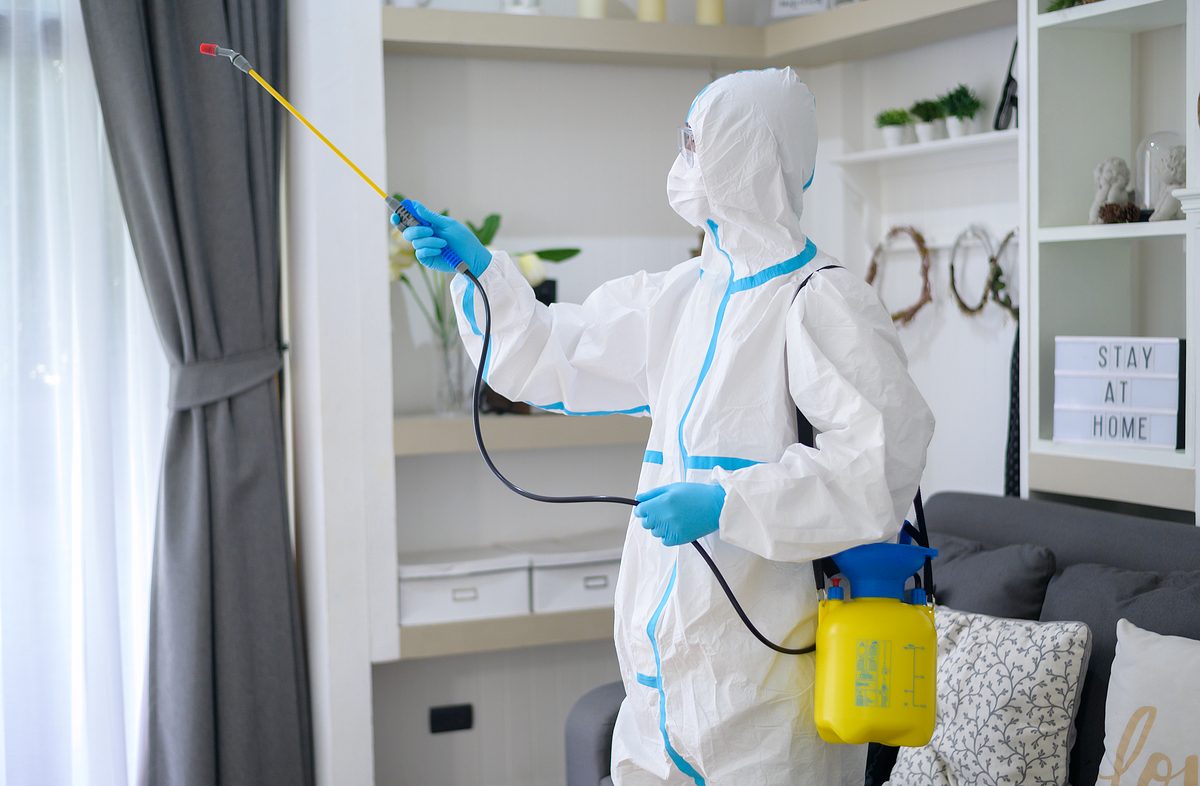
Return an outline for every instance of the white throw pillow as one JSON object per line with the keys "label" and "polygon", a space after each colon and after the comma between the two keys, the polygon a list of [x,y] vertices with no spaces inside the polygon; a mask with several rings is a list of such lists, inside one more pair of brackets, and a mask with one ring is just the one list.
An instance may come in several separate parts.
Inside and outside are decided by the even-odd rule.
{"label": "white throw pillow", "polygon": [[1066,783],[1075,712],[1091,646],[1090,630],[1080,622],[1040,622],[1008,619],[958,612],[939,606],[935,618],[938,635],[937,696],[937,723],[931,743],[921,748],[901,748],[889,782],[893,786],[936,786],[940,784],[992,784],[996,786],[1059,785]]}
{"label": "white throw pillow", "polygon": [[1141,783],[1189,785],[1200,783],[1200,641],[1145,631],[1122,618],[1117,625],[1117,644],[1108,691],[1105,719],[1105,753],[1099,770],[1098,783],[1135,786]]}

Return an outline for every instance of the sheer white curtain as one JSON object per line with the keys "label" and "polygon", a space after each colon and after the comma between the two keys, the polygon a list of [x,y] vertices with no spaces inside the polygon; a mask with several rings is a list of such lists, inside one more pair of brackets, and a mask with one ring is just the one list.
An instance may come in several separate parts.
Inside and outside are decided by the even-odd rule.
{"label": "sheer white curtain", "polygon": [[166,401],[167,368],[149,314],[117,196],[77,0],[0,0],[0,786],[35,784],[127,784],[133,780],[142,695],[153,521]]}

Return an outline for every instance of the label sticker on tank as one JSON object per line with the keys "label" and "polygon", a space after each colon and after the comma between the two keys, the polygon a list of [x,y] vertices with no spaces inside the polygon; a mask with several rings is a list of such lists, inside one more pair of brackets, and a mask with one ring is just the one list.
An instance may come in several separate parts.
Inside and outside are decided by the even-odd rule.
{"label": "label sticker on tank", "polygon": [[856,655],[855,705],[861,707],[885,708],[889,706],[890,700],[892,670],[891,657],[891,642],[887,640],[858,640]]}

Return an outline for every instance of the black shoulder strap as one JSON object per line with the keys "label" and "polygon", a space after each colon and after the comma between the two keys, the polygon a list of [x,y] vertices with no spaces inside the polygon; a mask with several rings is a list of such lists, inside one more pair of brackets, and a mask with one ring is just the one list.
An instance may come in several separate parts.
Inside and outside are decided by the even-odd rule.
{"label": "black shoulder strap", "polygon": [[[825,587],[825,579],[838,573],[836,565],[831,558],[826,557],[813,561],[814,578],[818,591],[823,591]],[[929,543],[920,489],[918,488],[914,501],[917,524],[914,538],[920,546],[928,547]],[[797,407],[797,442],[807,447],[815,448],[815,431],[811,423]],[[931,560],[927,558],[923,568],[923,587],[931,601],[934,596],[934,586]],[[839,265],[827,265],[809,274],[801,283],[797,290],[796,297],[806,287],[815,275],[826,270],[843,267]]]}

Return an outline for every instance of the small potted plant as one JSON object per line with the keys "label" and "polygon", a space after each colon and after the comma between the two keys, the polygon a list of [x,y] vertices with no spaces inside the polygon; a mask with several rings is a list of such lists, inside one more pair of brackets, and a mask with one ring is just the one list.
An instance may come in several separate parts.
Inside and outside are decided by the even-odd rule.
{"label": "small potted plant", "polygon": [[945,110],[940,101],[934,100],[922,100],[914,103],[909,111],[916,119],[914,126],[917,140],[922,143],[929,142],[943,137],[945,132]]}
{"label": "small potted plant", "polygon": [[890,148],[900,146],[906,142],[906,132],[908,127],[912,122],[912,117],[906,109],[900,108],[882,110],[876,117],[876,125],[881,131],[885,147]]}
{"label": "small potted plant", "polygon": [[982,102],[977,94],[965,84],[960,84],[938,99],[945,111],[947,130],[950,138],[955,138],[974,133],[975,127],[975,117],[982,106]]}

